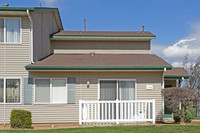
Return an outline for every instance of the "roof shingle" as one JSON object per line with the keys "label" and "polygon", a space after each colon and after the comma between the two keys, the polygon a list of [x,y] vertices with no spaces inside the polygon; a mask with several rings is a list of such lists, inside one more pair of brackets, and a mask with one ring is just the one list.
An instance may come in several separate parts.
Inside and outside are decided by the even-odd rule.
{"label": "roof shingle", "polygon": [[148,31],[65,31],[63,30],[57,33],[53,34],[53,36],[96,36],[107,37],[105,36],[114,37],[156,37],[155,35]]}

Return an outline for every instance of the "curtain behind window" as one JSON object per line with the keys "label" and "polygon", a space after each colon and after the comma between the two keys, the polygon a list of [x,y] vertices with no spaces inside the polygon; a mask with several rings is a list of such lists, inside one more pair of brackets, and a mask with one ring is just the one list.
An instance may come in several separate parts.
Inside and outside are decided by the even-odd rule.
{"label": "curtain behind window", "polygon": [[20,19],[8,19],[7,17],[6,22],[6,42],[20,42]]}
{"label": "curtain behind window", "polygon": [[0,42],[4,42],[4,19],[0,19]]}
{"label": "curtain behind window", "polygon": [[119,99],[122,100],[135,100],[135,81],[119,81]]}
{"label": "curtain behind window", "polygon": [[6,103],[20,103],[20,80],[18,79],[6,79]]}
{"label": "curtain behind window", "polygon": [[4,79],[0,79],[0,103],[4,102]]}
{"label": "curtain behind window", "polygon": [[50,79],[36,79],[35,82],[35,102],[38,103],[50,103]]}
{"label": "curtain behind window", "polygon": [[65,103],[67,102],[67,98],[66,93],[67,95],[66,83],[66,79],[52,79],[52,88],[53,94],[52,92],[53,97],[52,102],[55,103]]}
{"label": "curtain behind window", "polygon": [[117,81],[100,81],[100,100],[116,100],[117,98]]}

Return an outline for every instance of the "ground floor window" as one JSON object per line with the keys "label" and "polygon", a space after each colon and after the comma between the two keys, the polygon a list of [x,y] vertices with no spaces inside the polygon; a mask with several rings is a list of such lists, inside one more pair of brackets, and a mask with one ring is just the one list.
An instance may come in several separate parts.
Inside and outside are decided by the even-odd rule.
{"label": "ground floor window", "polygon": [[75,103],[75,84],[76,82],[75,77],[68,77],[67,79],[63,78],[62,80],[62,78],[58,79],[60,78],[39,79],[35,79],[35,103],[55,103]]}
{"label": "ground floor window", "polygon": [[117,100],[115,99],[122,100],[135,100],[136,98],[135,87],[136,89],[135,84],[136,84],[136,80],[132,79],[121,79],[117,80],[101,79],[100,81],[99,79],[100,99],[101,100]]}
{"label": "ground floor window", "polygon": [[0,79],[0,103],[20,103],[20,79],[16,79],[12,78],[13,79],[7,78],[3,78],[5,79]]}

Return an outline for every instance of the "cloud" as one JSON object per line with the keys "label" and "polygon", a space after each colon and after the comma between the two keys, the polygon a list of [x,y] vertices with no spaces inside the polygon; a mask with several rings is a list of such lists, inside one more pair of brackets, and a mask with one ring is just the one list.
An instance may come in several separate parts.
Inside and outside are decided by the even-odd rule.
{"label": "cloud", "polygon": [[188,56],[191,61],[195,61],[199,56],[200,58],[200,22],[195,22],[197,23],[191,23],[190,26],[190,34],[185,37],[181,39],[175,43],[163,49],[162,53],[164,58],[175,61],[171,64],[174,66],[179,67],[177,66],[182,66],[182,62],[185,56],[188,55]]}
{"label": "cloud", "polygon": [[172,65],[174,67],[182,67],[183,66],[183,62],[173,62]]}

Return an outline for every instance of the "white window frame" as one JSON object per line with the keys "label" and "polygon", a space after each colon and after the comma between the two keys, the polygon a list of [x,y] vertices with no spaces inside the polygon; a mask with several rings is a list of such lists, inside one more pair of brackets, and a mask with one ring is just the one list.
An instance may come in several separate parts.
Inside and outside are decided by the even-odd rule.
{"label": "white window frame", "polygon": [[[0,104],[22,104],[22,78],[20,77],[5,77],[7,78],[0,77],[0,79],[3,79],[4,81],[4,102],[0,102]],[[19,79],[20,81],[20,102],[18,103],[6,103],[6,79]]]}
{"label": "white window frame", "polygon": [[[0,19],[4,19],[4,42],[0,42],[0,44],[22,44],[22,18],[18,17],[0,17]],[[6,24],[6,19],[19,19],[20,21],[20,42],[6,42],[6,26],[5,28]]]}
{"label": "white window frame", "polygon": [[135,100],[137,100],[137,84],[136,79],[129,79],[117,78],[119,79],[115,78],[114,79],[112,78],[108,79],[110,78],[101,78],[99,79],[98,80],[98,100],[100,100],[100,81],[116,81],[117,86],[116,84],[117,88],[117,99],[115,100],[120,100],[119,97],[119,86],[118,88],[119,81],[135,81]]}
{"label": "white window frame", "polygon": [[[34,102],[32,103],[37,104],[68,104],[68,98],[67,100],[68,96],[68,92],[67,83],[67,78],[69,77],[57,78],[47,78],[43,77],[45,78],[34,78]],[[36,89],[35,80],[39,80],[37,79],[49,79],[50,81],[50,102],[36,102],[36,94],[35,96]],[[53,103],[52,100],[53,96],[52,91],[53,93],[52,86],[52,79],[65,79],[66,81],[66,101],[65,103],[61,102],[63,103]]]}

